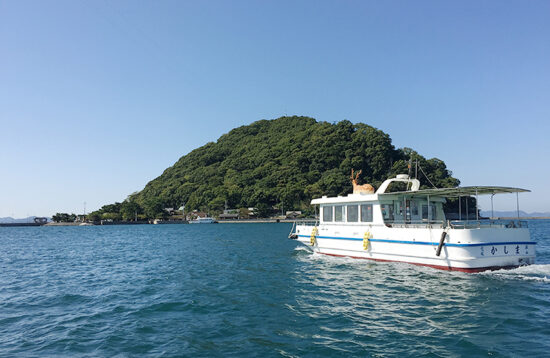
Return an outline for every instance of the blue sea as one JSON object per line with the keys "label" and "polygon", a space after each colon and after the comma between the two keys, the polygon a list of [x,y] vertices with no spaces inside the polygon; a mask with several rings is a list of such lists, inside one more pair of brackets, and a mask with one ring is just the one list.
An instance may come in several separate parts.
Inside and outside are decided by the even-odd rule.
{"label": "blue sea", "polygon": [[152,225],[121,226],[0,228],[0,357],[320,357],[353,356],[368,357],[550,357],[550,221],[529,221],[530,230],[537,243],[537,264],[512,270],[473,274],[443,271],[399,263],[379,263],[313,254],[287,237],[291,224]]}

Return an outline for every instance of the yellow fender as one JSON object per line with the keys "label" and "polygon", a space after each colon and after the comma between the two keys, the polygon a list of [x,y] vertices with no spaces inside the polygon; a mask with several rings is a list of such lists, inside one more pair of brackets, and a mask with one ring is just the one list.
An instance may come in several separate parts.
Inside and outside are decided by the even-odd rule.
{"label": "yellow fender", "polygon": [[311,246],[314,246],[316,242],[316,235],[318,234],[318,230],[316,226],[313,227],[310,239]]}
{"label": "yellow fender", "polygon": [[372,238],[372,234],[368,231],[366,231],[363,238],[363,248],[364,250],[368,250],[370,242],[368,240]]}

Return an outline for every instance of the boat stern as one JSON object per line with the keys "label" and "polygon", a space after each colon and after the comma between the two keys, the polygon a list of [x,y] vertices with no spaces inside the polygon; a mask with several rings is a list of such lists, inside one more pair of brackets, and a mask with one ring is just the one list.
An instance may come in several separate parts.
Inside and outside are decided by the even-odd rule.
{"label": "boat stern", "polygon": [[469,268],[484,270],[488,270],[504,268],[510,268],[534,264],[536,260],[536,242],[531,240],[529,230],[525,227],[508,227],[506,225],[501,226],[453,229],[448,230],[448,241],[443,245],[442,258],[459,261],[461,266]]}

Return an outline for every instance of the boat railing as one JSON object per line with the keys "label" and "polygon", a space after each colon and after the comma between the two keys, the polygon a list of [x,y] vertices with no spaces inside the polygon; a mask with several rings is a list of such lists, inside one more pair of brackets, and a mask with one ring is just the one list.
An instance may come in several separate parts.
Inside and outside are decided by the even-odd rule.
{"label": "boat railing", "polygon": [[464,229],[487,228],[528,228],[528,221],[511,219],[507,220],[495,220],[483,219],[481,220],[445,220],[447,221],[439,220],[409,220],[405,221],[401,220],[385,220],[384,223],[387,227],[400,228],[438,228],[449,227],[455,229]]}
{"label": "boat railing", "polygon": [[446,226],[444,221],[428,221],[426,220],[422,221],[418,221],[409,221],[405,222],[401,221],[385,221],[385,225],[388,227],[397,228],[438,228]]}
{"label": "boat railing", "polygon": [[[440,228],[449,227],[453,229],[464,229],[487,228],[528,228],[528,223],[524,220],[516,220],[512,219],[506,220],[484,220],[448,220],[444,221],[440,220],[436,220],[426,221],[428,220],[397,221],[385,220],[384,225],[388,227],[399,228]],[[318,226],[320,221],[312,220],[307,221],[295,221],[293,225],[293,230],[297,225],[304,226]],[[362,226],[366,225],[377,226],[382,224],[364,223],[348,223],[340,222],[338,223],[328,223],[328,225]]]}
{"label": "boat railing", "polygon": [[297,226],[295,225],[304,226],[317,226],[319,225],[319,221],[313,220],[303,220],[298,221],[294,221],[293,227]]}
{"label": "boat railing", "polygon": [[387,227],[398,228],[439,228],[445,226],[446,222],[441,220],[426,220],[428,219],[413,220],[407,219],[409,220],[397,219],[392,220],[390,219],[385,219],[383,224]]}
{"label": "boat railing", "polygon": [[524,220],[511,219],[505,220],[496,220],[488,219],[486,220],[461,220],[463,221],[453,220],[448,222],[448,226],[454,229],[462,229],[485,228],[528,228],[528,223]]}

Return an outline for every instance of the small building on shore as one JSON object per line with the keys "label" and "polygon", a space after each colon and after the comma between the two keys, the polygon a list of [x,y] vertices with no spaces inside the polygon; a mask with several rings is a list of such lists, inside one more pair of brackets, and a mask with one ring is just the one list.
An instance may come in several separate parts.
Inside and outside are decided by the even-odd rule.
{"label": "small building on shore", "polygon": [[295,219],[303,214],[302,213],[301,211],[286,211],[286,218],[289,219]]}
{"label": "small building on shore", "polygon": [[225,209],[223,213],[219,215],[219,219],[222,220],[236,220],[240,218],[239,215],[239,210],[237,209]]}

